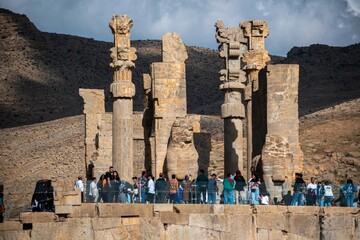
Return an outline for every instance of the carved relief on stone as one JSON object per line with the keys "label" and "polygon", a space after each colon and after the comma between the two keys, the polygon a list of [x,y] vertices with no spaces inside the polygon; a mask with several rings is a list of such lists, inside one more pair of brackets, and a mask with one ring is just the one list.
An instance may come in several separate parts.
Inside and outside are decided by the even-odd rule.
{"label": "carved relief on stone", "polygon": [[242,69],[242,65],[241,58],[246,49],[247,40],[244,36],[240,28],[225,28],[223,21],[219,20],[215,23],[216,31],[216,39],[219,44],[220,57],[225,59],[225,69],[220,69],[219,74],[221,83],[220,88],[225,94],[224,104],[221,107],[221,118],[245,118],[245,112],[241,97],[243,90],[245,87],[246,78],[245,73]]}
{"label": "carved relief on stone", "polygon": [[162,36],[162,58],[163,62],[184,62],[187,60],[188,56],[185,45],[183,43],[181,38],[179,34],[175,33],[167,33]]}
{"label": "carved relief on stone", "polygon": [[193,125],[191,119],[182,118],[175,120],[172,126],[170,138],[166,156],[166,168],[169,176],[175,173],[178,179],[184,179],[186,175],[192,174],[190,175],[196,176],[198,169],[198,158],[199,156],[196,150],[194,145],[193,130]]}

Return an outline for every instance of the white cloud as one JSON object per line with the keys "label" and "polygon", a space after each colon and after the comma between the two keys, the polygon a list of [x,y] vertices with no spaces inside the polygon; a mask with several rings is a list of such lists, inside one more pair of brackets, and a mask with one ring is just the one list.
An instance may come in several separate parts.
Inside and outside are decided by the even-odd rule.
{"label": "white cloud", "polygon": [[347,10],[355,16],[360,17],[360,1],[358,0],[346,0],[346,1],[348,5],[348,6]]}
{"label": "white cloud", "polygon": [[356,17],[359,12],[359,0],[296,0],[292,1],[284,0],[224,0],[220,1],[198,0],[86,0],[1,0],[0,7],[8,8],[13,11],[26,14],[41,31],[63,33],[88,37],[100,40],[112,41],[112,36],[108,24],[112,15],[125,13],[134,20],[134,26],[131,33],[131,39],[160,39],[165,32],[178,32],[182,37],[185,44],[213,48],[217,48],[214,24],[217,19],[222,19],[227,27],[239,27],[239,22],[255,19],[262,19],[268,22],[270,29],[270,34],[266,41],[266,46],[271,54],[284,55],[294,46],[303,46],[318,43],[341,46],[352,44],[359,40],[356,36],[360,36],[360,18]]}

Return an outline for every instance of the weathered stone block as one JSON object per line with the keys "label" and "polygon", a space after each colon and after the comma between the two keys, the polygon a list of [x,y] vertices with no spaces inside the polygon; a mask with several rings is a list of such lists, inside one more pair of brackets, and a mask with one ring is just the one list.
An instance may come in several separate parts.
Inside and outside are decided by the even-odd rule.
{"label": "weathered stone block", "polygon": [[152,79],[168,79],[172,78],[175,79],[184,79],[186,78],[185,71],[185,64],[183,63],[172,63],[160,62],[156,62],[151,64],[152,75]]}
{"label": "weathered stone block", "polygon": [[55,205],[55,214],[69,214],[73,213],[73,206],[71,205]]}
{"label": "weathered stone block", "polygon": [[195,213],[189,215],[189,226],[197,227],[201,228],[205,228],[209,229],[223,232],[227,232],[230,231],[230,226],[229,221],[232,220],[230,221],[234,220],[230,217],[223,214],[217,214],[219,215],[211,214],[195,214]]}
{"label": "weathered stone block", "polygon": [[224,214],[225,211],[224,208],[225,205],[221,204],[214,204],[212,205],[213,209],[213,214]]}
{"label": "weathered stone block", "polygon": [[[23,231],[19,230],[17,231],[13,230],[15,231],[1,231],[0,234],[0,240],[30,240],[31,234],[30,236],[31,231]],[[34,239],[33,237],[32,239]]]}
{"label": "weathered stone block", "polygon": [[25,223],[37,223],[50,222],[54,222],[57,218],[57,216],[52,212],[23,212],[21,213],[20,214],[20,222],[24,224]]}
{"label": "weathered stone block", "polygon": [[180,213],[168,212],[160,212],[160,221],[164,224],[172,224],[181,225],[185,225],[189,224],[189,214]]}
{"label": "weathered stone block", "polygon": [[169,225],[165,233],[165,239],[199,239],[216,240],[221,239],[221,232],[209,229],[207,229],[195,227],[184,225],[178,226],[180,225]]}
{"label": "weathered stone block", "polygon": [[295,213],[289,217],[289,228],[290,226],[289,232],[303,237],[312,238],[318,239],[320,235],[320,230],[319,219],[318,215],[309,213],[310,214],[297,214]]}
{"label": "weathered stone block", "polygon": [[91,221],[92,226],[94,231],[106,230],[107,229],[114,228],[122,226],[122,220],[124,219],[117,217],[108,217],[104,218],[92,218]]}
{"label": "weathered stone block", "polygon": [[210,204],[174,204],[174,208],[175,212],[180,213],[201,213],[208,214],[213,213],[212,205]]}
{"label": "weathered stone block", "polygon": [[275,230],[282,230],[287,231],[289,230],[288,223],[288,217],[285,217],[287,216],[283,214],[271,213],[257,213],[256,216],[256,227],[259,228]]}
{"label": "weathered stone block", "polygon": [[122,220],[122,225],[127,226],[136,225],[140,225],[141,223],[141,218],[139,217],[131,217],[129,218],[124,218],[120,219]]}
{"label": "weathered stone block", "polygon": [[128,216],[132,216],[137,217],[135,216],[146,217],[152,217],[153,215],[153,205],[149,204],[137,204],[133,205],[125,204],[100,204],[98,205],[99,217],[103,218],[104,217],[117,217]]}
{"label": "weathered stone block", "polygon": [[84,89],[80,88],[79,91],[80,96],[84,99],[84,113],[87,114],[104,114],[105,112],[104,90],[96,89]]}
{"label": "weathered stone block", "polygon": [[20,223],[20,221],[5,221],[2,223],[0,223],[0,231],[15,231],[22,230],[23,228],[23,224]]}
{"label": "weathered stone block", "polygon": [[64,222],[42,223],[34,223],[31,232],[31,239],[43,240],[52,239],[56,240],[69,239],[80,239],[78,240],[94,239],[91,222],[91,219],[87,218],[67,218]]}
{"label": "weathered stone block", "polygon": [[251,215],[252,213],[252,209],[250,205],[224,205],[224,214],[235,215]]}
{"label": "weathered stone block", "polygon": [[155,204],[154,207],[154,212],[173,212],[173,204]]}

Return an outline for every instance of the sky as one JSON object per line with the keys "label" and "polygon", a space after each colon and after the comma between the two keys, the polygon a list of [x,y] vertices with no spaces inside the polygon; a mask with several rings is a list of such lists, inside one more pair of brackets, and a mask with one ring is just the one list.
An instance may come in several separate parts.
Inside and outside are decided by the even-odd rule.
{"label": "sky", "polygon": [[131,32],[131,40],[160,39],[162,35],[168,32],[177,32],[182,36],[183,42],[187,45],[217,49],[214,24],[217,19],[222,19],[227,27],[238,27],[240,22],[251,20],[264,20],[268,22],[270,33],[266,40],[265,45],[270,54],[275,55],[286,56],[287,52],[294,46],[308,46],[312,44],[325,44],[333,46],[345,46],[360,42],[360,0],[0,0],[0,7],[5,8],[17,13],[26,14],[37,27],[41,31],[67,34],[85,37],[110,42],[114,40],[108,24],[113,14],[126,14],[135,22]]}

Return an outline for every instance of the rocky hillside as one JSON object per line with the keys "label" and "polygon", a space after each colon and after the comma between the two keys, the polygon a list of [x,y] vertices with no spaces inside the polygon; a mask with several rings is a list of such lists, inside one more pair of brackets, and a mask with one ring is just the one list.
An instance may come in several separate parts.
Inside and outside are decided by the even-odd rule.
{"label": "rocky hillside", "polygon": [[355,99],[360,98],[360,43],[346,47],[334,47],[316,44],[309,47],[293,47],[288,54],[286,59],[280,60],[284,63],[295,63],[300,65],[299,100],[299,104],[300,114],[303,115],[323,109],[344,102]]}
{"label": "rocky hillside", "polygon": [[[112,72],[110,66],[109,49],[113,43],[97,41],[90,39],[67,35],[41,32],[30,21],[25,15],[16,14],[4,9],[0,9],[0,128],[11,127],[52,120],[68,116],[76,115],[82,112],[82,101],[78,93],[78,88],[92,88],[105,89],[107,110],[111,111],[111,100],[109,96],[109,88],[112,78]],[[360,97],[360,44],[347,47],[332,47],[321,45],[312,45],[308,47],[294,47],[289,53],[287,58],[272,56],[272,63],[298,63],[300,67],[300,83],[299,102],[301,116],[342,102]],[[224,66],[216,50],[194,47],[187,47],[189,58],[187,62],[187,94],[188,112],[197,114],[218,115],[223,96],[218,89],[219,85],[218,71]],[[138,57],[132,80],[136,86],[136,94],[134,98],[134,109],[142,112],[142,74],[148,72],[150,63],[161,60],[161,41],[132,41],[132,46],[136,47]]]}
{"label": "rocky hillside", "polygon": [[[109,89],[112,79],[112,71],[109,66],[110,60],[109,50],[113,44],[89,39],[66,35],[41,32],[32,24],[26,16],[13,13],[0,8],[0,94],[0,128],[17,126],[52,120],[82,113],[83,103],[78,93],[79,88],[90,88],[105,89],[106,93],[107,110],[111,111],[112,104],[109,95]],[[222,94],[218,89],[218,72],[222,65],[217,52],[213,50],[195,47],[188,47],[187,78],[188,112],[197,113],[218,114],[222,99]],[[134,98],[134,110],[143,111],[142,73],[149,73],[149,67],[152,62],[161,61],[161,41],[148,41],[132,41],[132,46],[136,47],[138,59],[133,75],[133,81],[136,86],[136,94]]]}

